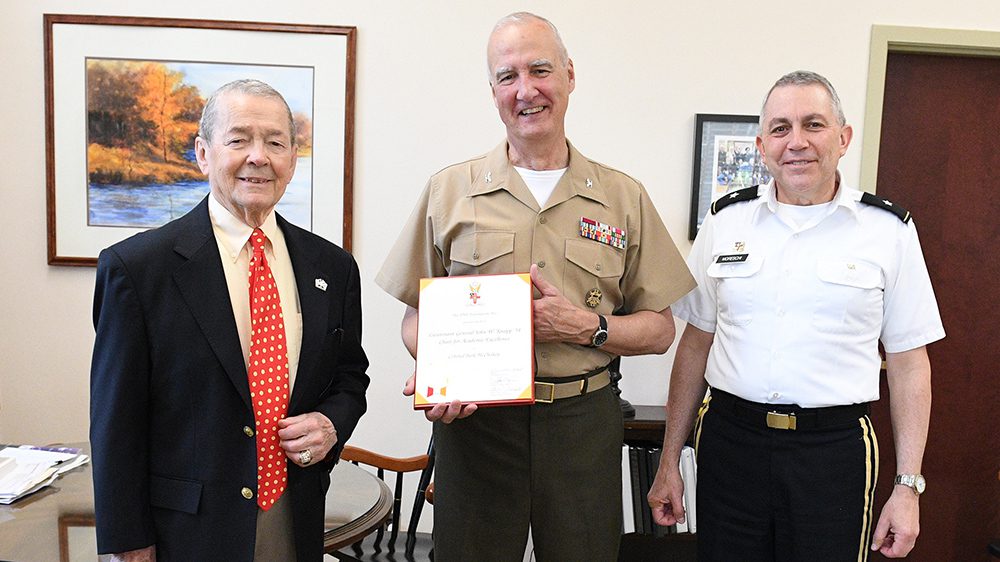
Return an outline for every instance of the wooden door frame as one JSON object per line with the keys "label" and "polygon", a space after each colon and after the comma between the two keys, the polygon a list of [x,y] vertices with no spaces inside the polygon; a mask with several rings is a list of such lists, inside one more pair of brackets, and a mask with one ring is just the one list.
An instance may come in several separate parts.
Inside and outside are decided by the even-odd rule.
{"label": "wooden door frame", "polygon": [[894,52],[989,57],[1000,57],[1000,32],[880,25],[872,25],[867,89],[860,185],[874,194],[877,181],[884,92],[888,54]]}

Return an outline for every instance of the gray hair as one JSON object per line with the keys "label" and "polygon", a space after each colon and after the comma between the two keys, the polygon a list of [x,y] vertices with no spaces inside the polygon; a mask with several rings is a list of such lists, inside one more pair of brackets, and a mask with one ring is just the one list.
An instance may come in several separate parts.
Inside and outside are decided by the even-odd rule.
{"label": "gray hair", "polygon": [[240,79],[228,83],[220,87],[211,94],[205,104],[199,123],[198,135],[211,144],[211,136],[216,128],[219,112],[218,101],[223,95],[231,92],[244,95],[275,99],[281,102],[286,111],[288,119],[290,136],[292,145],[296,143],[296,128],[291,110],[283,96],[276,90],[265,82],[254,79]]}
{"label": "gray hair", "polygon": [[[556,41],[559,53],[560,61],[563,66],[567,66],[569,62],[569,55],[561,36],[553,23],[547,19],[538,15],[529,12],[524,11],[512,13],[500,19],[495,25],[490,35],[491,38],[498,31],[508,26],[520,24],[532,21],[538,21],[547,25],[551,31]],[[488,68],[488,73],[491,84],[493,80],[492,73],[494,69]]]}
{"label": "gray hair", "polygon": [[772,92],[777,88],[785,86],[801,86],[820,85],[826,90],[830,98],[833,111],[841,126],[846,125],[846,120],[841,101],[833,86],[828,79],[817,73],[811,71],[799,70],[787,74],[778,79],[770,89],[765,97],[761,107],[759,126],[763,131],[764,121],[764,108]]}

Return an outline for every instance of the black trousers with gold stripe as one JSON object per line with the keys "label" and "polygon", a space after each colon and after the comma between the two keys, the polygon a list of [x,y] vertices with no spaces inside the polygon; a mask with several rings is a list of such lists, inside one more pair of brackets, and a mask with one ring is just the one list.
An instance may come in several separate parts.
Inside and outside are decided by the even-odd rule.
{"label": "black trousers with gold stripe", "polygon": [[868,415],[836,427],[817,430],[790,430],[772,429],[737,416],[725,408],[714,407],[710,399],[702,408],[696,428],[697,460],[698,467],[696,513],[699,561],[790,562],[799,561],[864,562],[868,558],[871,534],[875,523],[872,519],[874,487],[878,469],[878,449],[876,437]]}

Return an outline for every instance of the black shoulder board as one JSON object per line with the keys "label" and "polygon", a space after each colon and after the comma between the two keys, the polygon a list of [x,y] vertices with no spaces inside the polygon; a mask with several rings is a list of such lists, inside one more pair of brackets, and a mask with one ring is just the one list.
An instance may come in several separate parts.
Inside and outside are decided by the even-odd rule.
{"label": "black shoulder board", "polygon": [[748,201],[755,199],[759,197],[758,190],[759,186],[755,185],[754,186],[738,190],[723,196],[711,204],[711,213],[714,215],[727,206],[733,203]]}
{"label": "black shoulder board", "polygon": [[871,205],[889,212],[895,215],[904,223],[908,223],[912,215],[908,211],[886,199],[876,196],[869,192],[864,192],[861,198],[861,202],[866,204]]}

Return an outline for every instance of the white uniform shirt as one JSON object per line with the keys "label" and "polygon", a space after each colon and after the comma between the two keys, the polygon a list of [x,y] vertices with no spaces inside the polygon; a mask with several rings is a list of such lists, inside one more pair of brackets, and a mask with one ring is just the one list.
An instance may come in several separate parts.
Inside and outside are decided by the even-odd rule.
{"label": "white uniform shirt", "polygon": [[799,224],[779,212],[772,181],[758,189],[759,199],[732,204],[705,219],[687,262],[699,285],[672,308],[675,315],[702,330],[716,333],[704,375],[711,386],[755,402],[819,407],[867,402],[878,399],[881,358],[877,352],[880,338],[887,353],[914,349],[945,337],[914,223],[904,223],[892,212],[859,202],[863,192],[841,185],[830,206]]}

